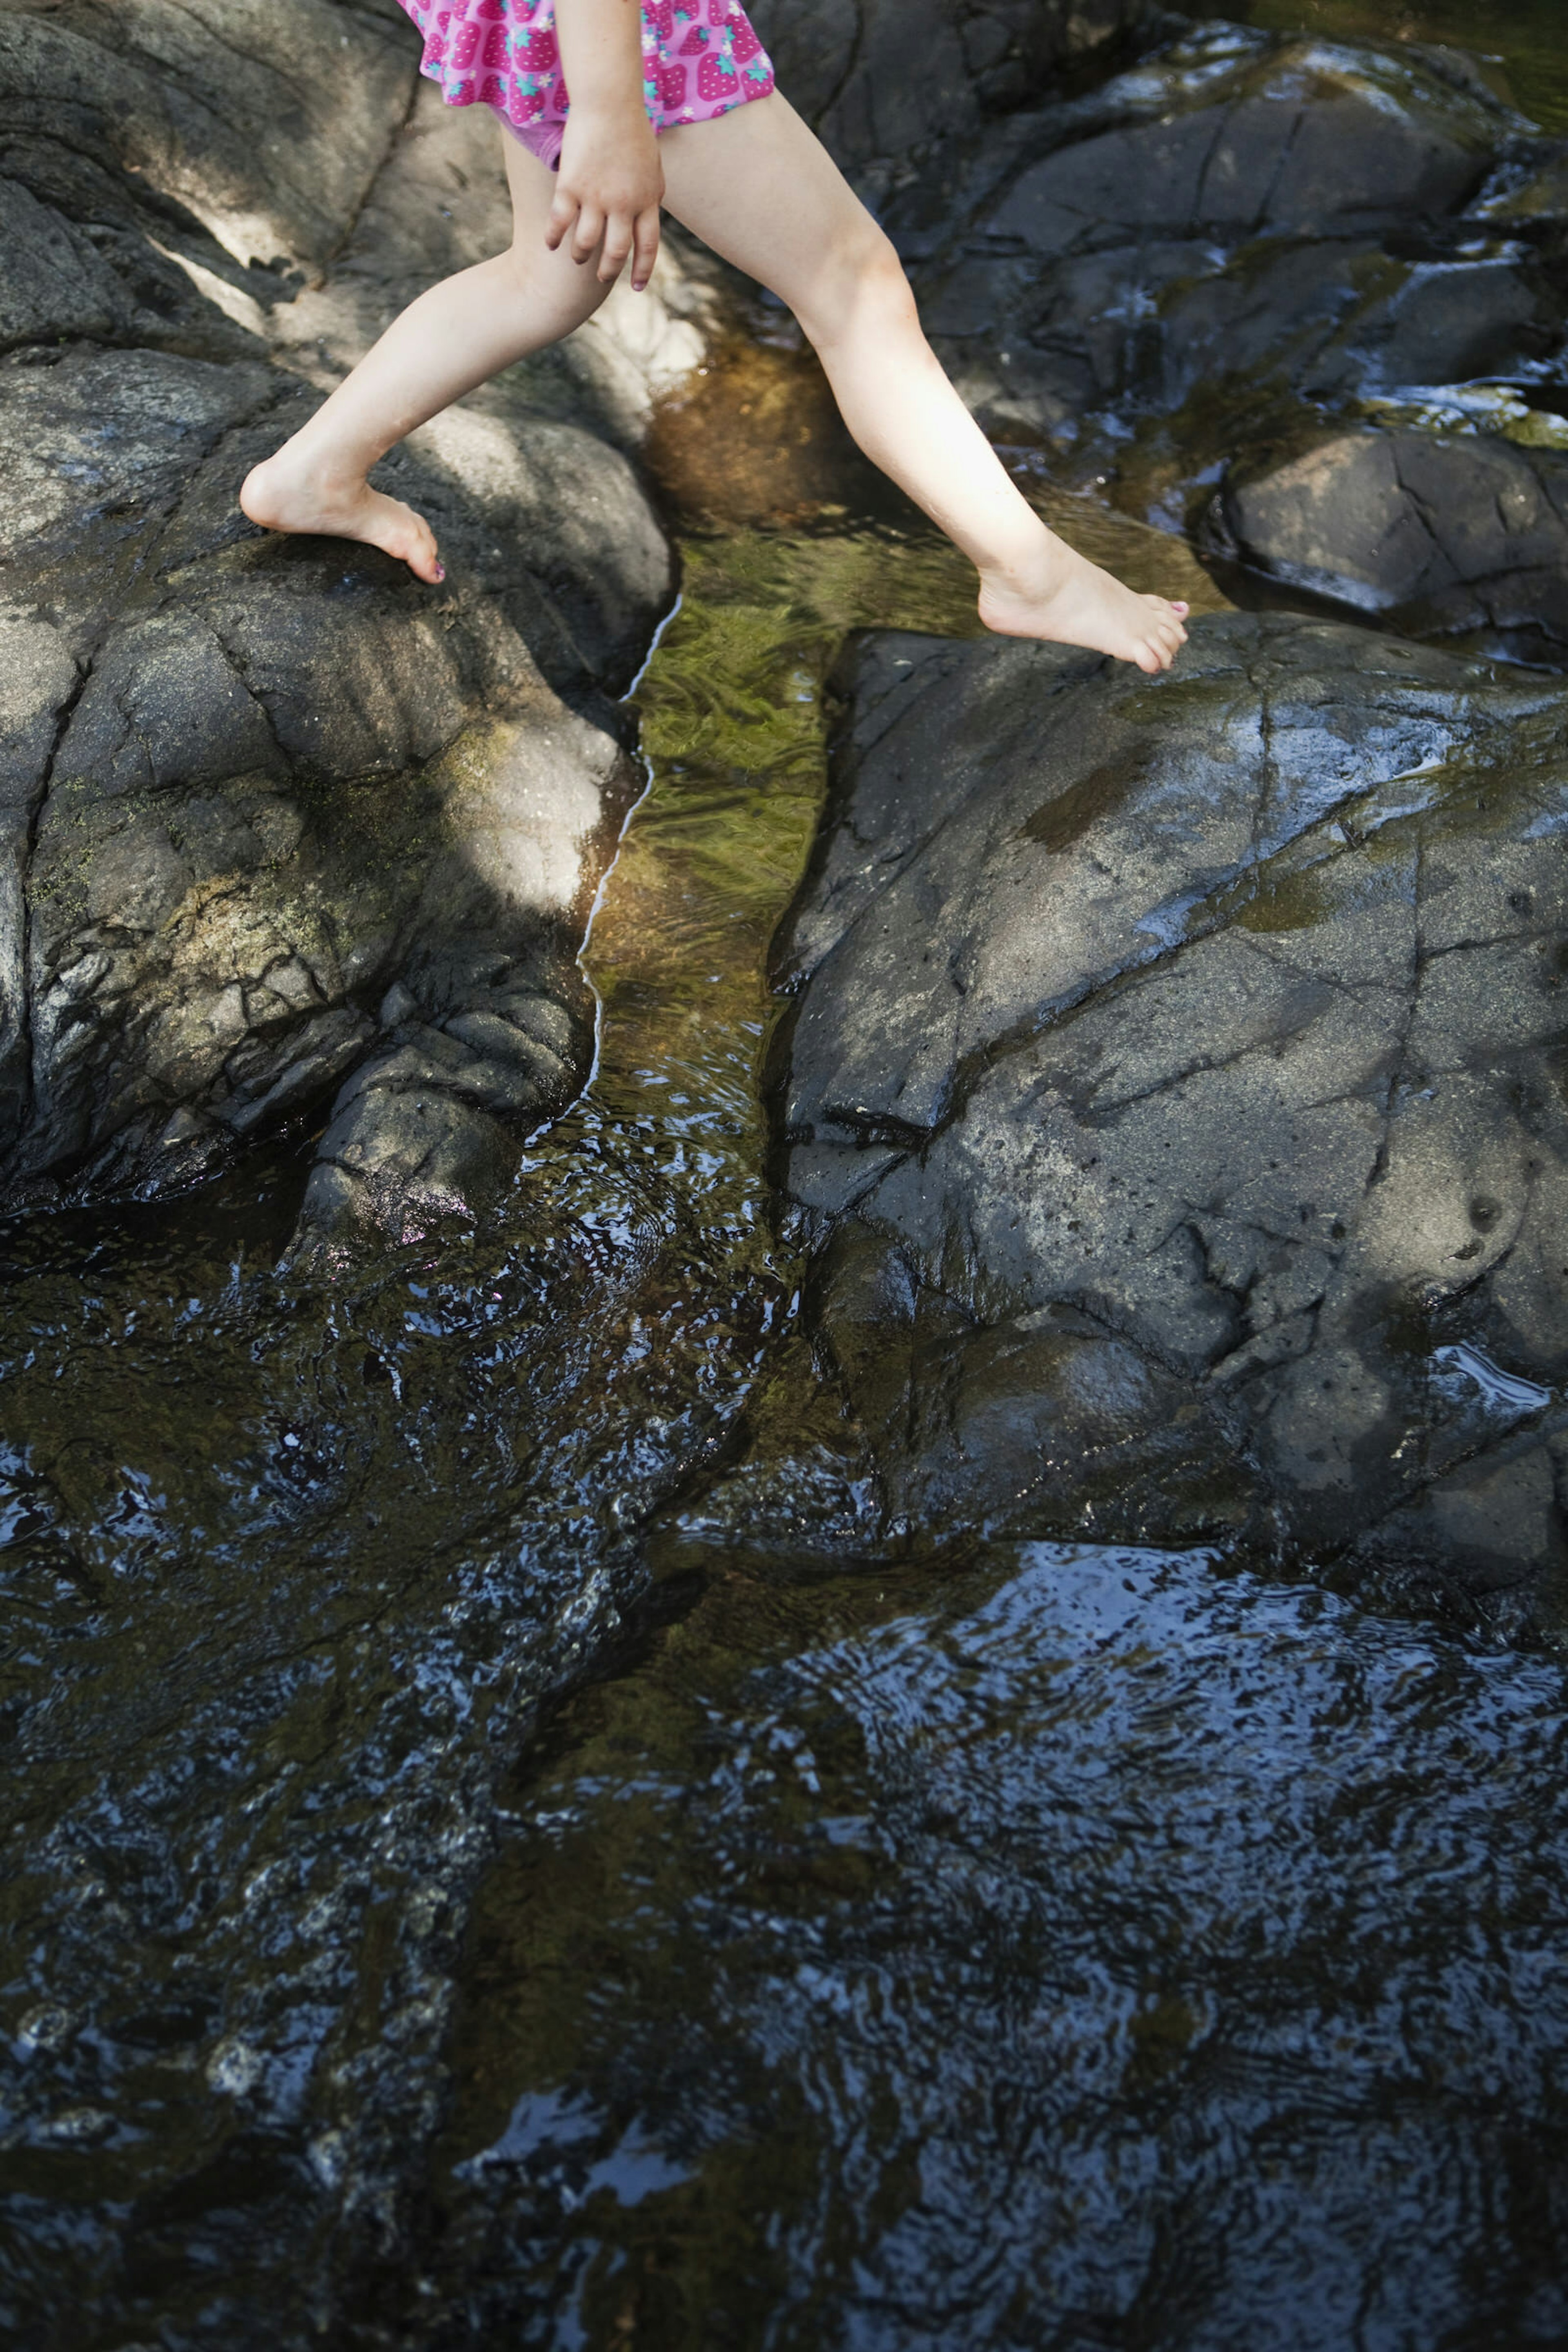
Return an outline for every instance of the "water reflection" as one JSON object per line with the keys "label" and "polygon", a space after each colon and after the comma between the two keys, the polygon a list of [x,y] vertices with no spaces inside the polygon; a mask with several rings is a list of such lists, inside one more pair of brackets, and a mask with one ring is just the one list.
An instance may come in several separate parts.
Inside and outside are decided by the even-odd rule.
{"label": "water reflection", "polygon": [[516,1826],[480,1905],[455,2051],[460,2105],[447,2137],[442,2274],[464,2280],[466,2341],[506,2319],[518,2344],[1417,2347],[1562,2342],[1568,1951],[1559,1896],[1568,1850],[1563,1683],[1557,1665],[1489,1655],[1187,1556],[1032,1544],[941,1586],[868,1576],[788,1593],[729,1576],[622,1681],[574,1698],[515,1797]]}
{"label": "water reflection", "polygon": [[[591,963],[604,1003],[599,1066],[584,1099],[528,1150],[511,1193],[479,1225],[370,1253],[335,1273],[286,1259],[310,1156],[301,1136],[181,1201],[16,1220],[0,1233],[0,1582],[8,1608],[0,1709],[15,1767],[0,1872],[5,2064],[0,2171],[10,2231],[0,2258],[0,2334],[48,2340],[67,2263],[83,2339],[191,2341],[266,2308],[284,2341],[337,2321],[345,2273],[408,2242],[426,2138],[440,2105],[457,1937],[492,1832],[494,1783],[538,1699],[610,1654],[650,1588],[645,1531],[662,1506],[737,1450],[749,1402],[788,1333],[795,1275],[769,1228],[757,1072],[772,1008],[763,971],[768,940],[805,860],[822,783],[822,682],[846,626],[863,615],[946,625],[963,567],[923,542],[894,572],[883,536],[853,530],[807,545],[755,538],[693,549],[685,601],[641,692],[656,780],[600,910]],[[840,1418],[797,1353],[790,1442]]]}

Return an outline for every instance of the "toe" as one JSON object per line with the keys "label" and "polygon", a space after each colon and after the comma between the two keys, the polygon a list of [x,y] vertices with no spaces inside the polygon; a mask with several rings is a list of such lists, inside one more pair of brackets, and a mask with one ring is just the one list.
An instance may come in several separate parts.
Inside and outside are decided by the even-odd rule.
{"label": "toe", "polygon": [[390,551],[405,562],[415,575],[428,584],[437,585],[445,577],[434,535],[422,518],[410,514],[407,528],[398,534],[396,543]]}

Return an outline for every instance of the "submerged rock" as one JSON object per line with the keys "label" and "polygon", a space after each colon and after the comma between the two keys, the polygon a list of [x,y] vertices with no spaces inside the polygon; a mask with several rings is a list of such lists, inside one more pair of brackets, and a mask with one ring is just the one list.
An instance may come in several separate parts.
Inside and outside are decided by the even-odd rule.
{"label": "submerged rock", "polygon": [[[912,186],[891,205],[889,221],[917,268],[927,321],[971,402],[1000,437],[1083,445],[1079,463],[1120,476],[1121,499],[1175,528],[1208,520],[1216,548],[1352,604],[1392,612],[1421,634],[1483,634],[1498,650],[1563,657],[1568,623],[1542,579],[1559,555],[1474,528],[1497,474],[1538,478],[1548,507],[1568,448],[1562,358],[1568,283],[1560,228],[1562,149],[1534,138],[1458,51],[1337,44],[1223,26],[1194,28],[1090,97],[1019,116],[981,146],[954,187]],[[1279,520],[1304,466],[1326,478],[1325,443],[1355,478],[1315,501],[1310,525]],[[1444,544],[1415,573],[1405,549],[1431,522]],[[1377,475],[1376,517],[1363,512],[1364,478]]]}
{"label": "submerged rock", "polygon": [[210,1170],[241,1140],[340,1096],[306,1203],[313,1228],[368,1218],[399,1231],[472,1203],[506,1173],[520,1137],[574,1095],[592,1056],[593,1003],[575,961],[591,896],[638,779],[607,696],[625,687],[673,589],[671,550],[624,453],[659,384],[700,353],[705,296],[670,266],[632,344],[611,319],[568,358],[513,377],[424,431],[380,476],[433,518],[449,572],[438,593],[367,548],[259,535],[237,512],[238,484],[424,280],[505,242],[497,126],[416,97],[416,47],[400,8],[289,0],[258,27],[243,6],[190,11],[153,0],[109,18],[88,3],[0,16],[0,630],[6,656],[0,719],[0,1199],[8,1203],[163,1188]]}
{"label": "submerged rock", "polygon": [[780,959],[798,992],[780,1107],[787,1187],[814,1238],[813,1317],[879,1449],[888,1521],[924,1541],[979,1526],[1163,1543],[1213,1538],[1557,1609],[1568,1560],[1558,1495],[1568,1460],[1568,1121],[1562,1084],[1567,704],[1561,691],[1335,623],[1235,614],[1201,620],[1179,669],[1156,682],[1057,647],[886,636],[862,641],[845,678],[851,703],[830,821]]}

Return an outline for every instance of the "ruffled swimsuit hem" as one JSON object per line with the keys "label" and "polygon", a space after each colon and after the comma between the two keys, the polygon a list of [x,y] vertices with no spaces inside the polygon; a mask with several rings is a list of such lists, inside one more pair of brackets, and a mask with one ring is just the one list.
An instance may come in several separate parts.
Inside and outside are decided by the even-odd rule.
{"label": "ruffled swimsuit hem", "polygon": [[[487,104],[521,142],[552,169],[559,161],[570,101],[561,72],[552,0],[400,0],[424,38],[420,70],[452,105]],[[772,64],[738,0],[641,0],[645,104],[656,133],[715,118],[771,93],[775,86]]]}

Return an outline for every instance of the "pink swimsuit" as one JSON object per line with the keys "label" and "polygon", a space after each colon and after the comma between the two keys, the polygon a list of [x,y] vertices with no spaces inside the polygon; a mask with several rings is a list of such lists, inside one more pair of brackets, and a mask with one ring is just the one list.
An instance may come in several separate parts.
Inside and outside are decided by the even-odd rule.
{"label": "pink swimsuit", "polygon": [[[439,85],[445,100],[455,105],[486,103],[531,152],[552,168],[558,163],[569,100],[561,74],[554,24],[555,0],[400,0],[425,38],[421,71]],[[773,90],[773,68],[743,10],[734,0],[641,0],[645,102],[656,132],[712,119]]]}

